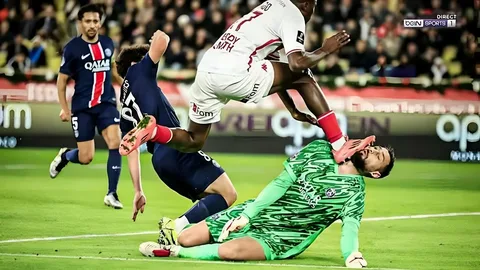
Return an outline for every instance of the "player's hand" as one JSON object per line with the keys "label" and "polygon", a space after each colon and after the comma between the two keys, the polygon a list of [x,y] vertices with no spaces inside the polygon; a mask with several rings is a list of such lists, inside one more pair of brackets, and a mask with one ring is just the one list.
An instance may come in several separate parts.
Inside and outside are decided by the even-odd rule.
{"label": "player's hand", "polygon": [[220,235],[218,239],[218,242],[223,242],[228,236],[231,232],[235,232],[240,230],[246,226],[249,222],[248,218],[242,215],[239,216],[239,217],[229,220],[224,226]]}
{"label": "player's hand", "polygon": [[344,30],[328,38],[324,41],[322,45],[321,50],[328,54],[334,53],[335,52],[350,42],[350,35],[345,32],[347,31]]}
{"label": "player's hand", "polygon": [[363,257],[363,255],[359,252],[354,252],[346,259],[345,263],[347,268],[364,268],[367,266],[367,262]]}
{"label": "player's hand", "polygon": [[62,122],[69,122],[71,118],[71,112],[70,110],[66,110],[66,111],[62,109],[60,112],[59,116]]}
{"label": "player's hand", "polygon": [[133,204],[132,220],[136,222],[136,218],[139,211],[143,214],[146,203],[146,198],[143,192],[136,192],[134,197]]}
{"label": "player's hand", "polygon": [[291,115],[294,119],[298,121],[305,122],[309,123],[313,125],[318,125],[317,120],[312,116],[308,114],[301,112],[297,110],[297,111],[291,113]]}
{"label": "player's hand", "polygon": [[164,39],[166,42],[168,44],[170,40],[170,37],[164,32],[160,30],[157,30],[149,40],[150,44],[155,40],[162,39]]}

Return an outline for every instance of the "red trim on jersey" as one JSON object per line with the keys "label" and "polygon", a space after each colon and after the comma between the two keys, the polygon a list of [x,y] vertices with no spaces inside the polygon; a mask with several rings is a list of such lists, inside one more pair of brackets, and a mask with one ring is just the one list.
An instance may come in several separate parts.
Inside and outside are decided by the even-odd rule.
{"label": "red trim on jersey", "polygon": [[253,15],[249,18],[242,21],[238,24],[235,30],[235,31],[239,31],[243,24],[247,22],[251,21],[256,18],[263,14],[263,12],[257,11],[253,11],[252,13]]}
{"label": "red trim on jersey", "polygon": [[286,53],[287,56],[292,53],[295,52],[300,51],[304,51],[300,49],[294,49],[292,50],[291,50],[287,52]]}
{"label": "red trim on jersey", "polygon": [[[92,70],[93,74],[92,97],[89,103],[89,107],[93,107],[99,104],[101,100],[101,95],[103,94],[104,90],[104,84],[106,77],[106,72],[93,72]],[[100,42],[96,42],[98,43],[88,45],[90,49],[92,56],[93,61],[102,60],[104,57],[103,51]]]}
{"label": "red trim on jersey", "polygon": [[248,70],[249,70],[253,61],[253,57],[258,53],[256,52],[276,42],[281,42],[281,39],[279,38],[276,39],[272,39],[266,42],[255,49],[249,57],[249,61],[248,63],[249,67]]}

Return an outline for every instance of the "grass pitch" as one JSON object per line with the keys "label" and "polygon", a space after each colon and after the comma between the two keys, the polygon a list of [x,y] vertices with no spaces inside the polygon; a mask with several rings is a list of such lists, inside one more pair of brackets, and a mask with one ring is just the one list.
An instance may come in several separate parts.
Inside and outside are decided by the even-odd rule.
{"label": "grass pitch", "polygon": [[[157,220],[162,216],[177,217],[191,206],[191,202],[168,189],[158,178],[152,168],[149,154],[142,155],[142,180],[147,199],[147,204],[144,215],[140,213],[136,223],[131,221],[131,201],[133,197],[133,190],[125,161],[118,193],[125,207],[122,211],[103,206],[103,200],[107,187],[106,167],[107,153],[103,151],[97,152],[94,162],[88,166],[69,164],[55,180],[49,179],[48,170],[50,162],[59,149],[16,149],[12,150],[0,150],[0,260],[0,269],[197,269],[214,270],[247,269],[338,269],[344,266],[340,251],[340,224],[335,224],[325,231],[307,251],[295,259],[275,262],[249,263],[204,262],[191,260],[144,258],[138,251],[138,245],[144,241],[156,241]],[[367,193],[366,210],[360,230],[360,248],[369,264],[368,269],[480,269],[480,229],[480,165],[441,162],[405,161],[399,160],[391,176],[384,180],[367,180]],[[239,195],[238,202],[254,197],[260,192],[262,188],[282,170],[283,156],[265,156],[212,154],[214,158],[223,166],[236,186]],[[466,213],[460,216],[429,216],[429,214]],[[384,217],[397,217],[390,220]]]}

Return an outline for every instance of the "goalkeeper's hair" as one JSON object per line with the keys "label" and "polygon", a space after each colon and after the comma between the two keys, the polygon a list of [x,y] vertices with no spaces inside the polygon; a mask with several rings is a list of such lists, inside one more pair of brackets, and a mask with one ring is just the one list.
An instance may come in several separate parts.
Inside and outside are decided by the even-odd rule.
{"label": "goalkeeper's hair", "polygon": [[391,146],[387,146],[386,148],[390,156],[390,161],[389,163],[384,169],[381,173],[381,176],[378,178],[383,178],[389,175],[394,166],[395,160],[396,159],[395,156],[394,150]]}
{"label": "goalkeeper's hair", "polygon": [[144,56],[148,53],[150,46],[147,44],[142,44],[136,45],[129,46],[121,50],[121,51],[116,58],[115,62],[116,64],[118,74],[123,78],[126,76],[128,69],[131,65],[132,62],[137,62],[141,61]]}

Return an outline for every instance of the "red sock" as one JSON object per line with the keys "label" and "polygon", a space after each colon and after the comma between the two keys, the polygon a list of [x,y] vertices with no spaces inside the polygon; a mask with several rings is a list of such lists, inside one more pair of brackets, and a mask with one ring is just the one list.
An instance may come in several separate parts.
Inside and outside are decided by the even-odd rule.
{"label": "red sock", "polygon": [[343,137],[343,134],[340,128],[338,123],[334,112],[333,111],[329,111],[319,117],[318,116],[317,122],[321,128],[322,128],[326,135],[327,139],[330,143],[333,143],[337,141]]}
{"label": "red sock", "polygon": [[159,125],[156,125],[156,133],[154,137],[151,141],[163,144],[167,144],[173,137],[173,133],[171,129],[167,127]]}

